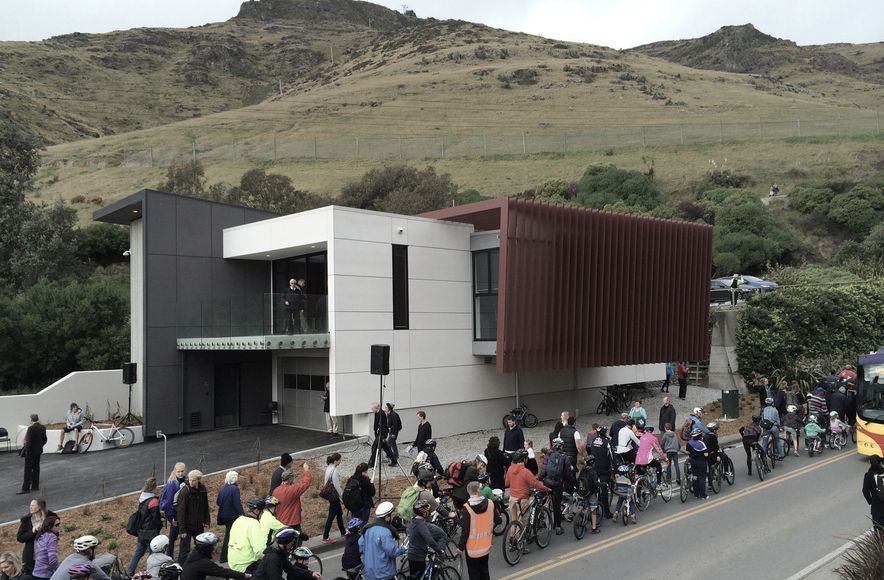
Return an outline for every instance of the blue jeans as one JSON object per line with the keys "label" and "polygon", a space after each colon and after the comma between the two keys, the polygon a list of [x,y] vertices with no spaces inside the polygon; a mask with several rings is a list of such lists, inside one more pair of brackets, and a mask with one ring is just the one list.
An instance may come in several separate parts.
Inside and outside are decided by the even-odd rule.
{"label": "blue jeans", "polygon": [[139,540],[136,544],[134,552],[128,568],[127,573],[130,577],[135,573],[139,561],[148,550],[149,546],[149,541]]}
{"label": "blue jeans", "polygon": [[681,480],[680,466],[678,460],[679,452],[667,452],[667,458],[670,459],[666,469],[667,473],[667,477],[671,480],[671,471],[673,464],[676,472],[676,480],[679,481]]}
{"label": "blue jeans", "polygon": [[389,450],[391,453],[391,462],[398,462],[399,454],[395,438],[389,437],[387,439],[387,443]]}
{"label": "blue jeans", "polygon": [[770,437],[774,437],[776,457],[780,458],[783,456],[782,443],[778,426],[774,425],[770,430],[764,430],[763,437],[762,446],[766,454],[767,452]]}

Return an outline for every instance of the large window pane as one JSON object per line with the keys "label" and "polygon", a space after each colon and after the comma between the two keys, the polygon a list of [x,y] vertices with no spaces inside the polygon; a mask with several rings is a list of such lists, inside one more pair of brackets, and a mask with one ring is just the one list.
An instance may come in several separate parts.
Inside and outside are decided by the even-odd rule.
{"label": "large window pane", "polygon": [[409,329],[409,323],[408,267],[408,247],[404,245],[392,245],[392,282],[393,286],[392,290],[393,304],[393,329]]}
{"label": "large window pane", "polygon": [[474,294],[489,292],[488,265],[489,256],[487,252],[478,252],[473,255],[474,263]]}
{"label": "large window pane", "polygon": [[498,248],[489,252],[489,263],[490,291],[496,293],[498,292],[498,286],[499,252]]}
{"label": "large window pane", "polygon": [[497,318],[497,294],[490,295],[476,296],[474,304],[475,316],[475,340],[496,340]]}

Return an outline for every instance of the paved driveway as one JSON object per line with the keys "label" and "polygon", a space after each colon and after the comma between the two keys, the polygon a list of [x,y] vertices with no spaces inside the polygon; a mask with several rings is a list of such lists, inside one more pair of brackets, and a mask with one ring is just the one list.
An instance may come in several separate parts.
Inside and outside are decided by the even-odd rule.
{"label": "paved driveway", "polygon": [[[122,450],[112,450],[75,455],[44,454],[41,463],[41,488],[51,509],[56,510],[98,500],[106,497],[138,490],[154,468],[158,479],[164,482],[175,461],[184,461],[189,469],[197,468],[206,473],[254,462],[258,456],[258,441],[260,441],[260,458],[265,459],[279,456],[284,452],[294,453],[341,441],[341,437],[333,438],[323,432],[273,425],[206,432],[169,437],[167,450],[168,466],[164,468],[164,446],[162,440],[152,441]],[[24,461],[13,452],[0,454],[0,523],[17,519],[26,513],[30,496],[14,495],[21,487]]]}

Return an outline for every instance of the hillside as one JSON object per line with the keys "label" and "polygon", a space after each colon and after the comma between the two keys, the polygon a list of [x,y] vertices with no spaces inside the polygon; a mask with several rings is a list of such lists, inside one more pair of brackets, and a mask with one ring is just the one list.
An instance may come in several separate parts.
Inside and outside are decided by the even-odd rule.
{"label": "hillside", "polygon": [[[87,200],[76,205],[84,220],[99,205],[160,181],[170,162],[200,159],[210,181],[236,181],[248,168],[265,167],[292,177],[296,186],[327,195],[337,195],[341,184],[386,161],[404,159],[450,171],[460,185],[496,195],[530,188],[550,177],[572,178],[589,158],[645,168],[657,159],[656,174],[676,186],[706,171],[710,163],[749,163],[780,171],[815,163],[814,171],[842,158],[851,167],[880,151],[879,141],[836,144],[821,165],[814,147],[782,147],[777,140],[794,136],[874,133],[884,87],[874,82],[796,65],[783,77],[701,70],[642,53],[542,38],[465,22],[408,17],[372,4],[348,1],[268,0],[244,3],[238,16],[226,22],[183,30],[132,30],[103,35],[69,35],[41,43],[0,43],[0,55],[22,50],[22,64],[12,64],[22,82],[40,86],[40,96],[59,84],[60,67],[41,64],[71,53],[88,68],[85,79],[76,82],[76,101],[55,93],[43,99],[19,96],[29,107],[12,111],[58,144],[45,150],[39,197]],[[880,66],[879,45],[864,45],[861,55],[844,44],[830,51],[871,75]],[[69,118],[102,136],[77,140]],[[99,65],[90,57],[101,54],[121,60],[119,70]],[[564,152],[564,158],[536,155],[532,151]],[[768,40],[785,51],[795,48],[791,42]],[[663,157],[672,161],[672,167],[660,167]]]}

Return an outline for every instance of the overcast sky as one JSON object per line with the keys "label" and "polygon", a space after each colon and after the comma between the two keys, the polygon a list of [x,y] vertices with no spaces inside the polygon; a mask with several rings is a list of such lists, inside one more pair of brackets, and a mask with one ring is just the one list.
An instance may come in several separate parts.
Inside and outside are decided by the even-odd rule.
{"label": "overcast sky", "polygon": [[[626,48],[655,41],[698,37],[714,31],[723,25],[752,23],[763,32],[804,45],[839,42],[864,43],[884,41],[884,0],[413,0],[406,4],[420,17],[453,18],[477,22],[500,28],[536,34],[555,39],[585,42],[617,48]],[[0,40],[36,40],[72,32],[101,32],[147,26],[182,27],[226,20],[237,14],[240,0],[0,0]],[[375,2],[401,11],[404,2],[400,0],[382,0]]]}

